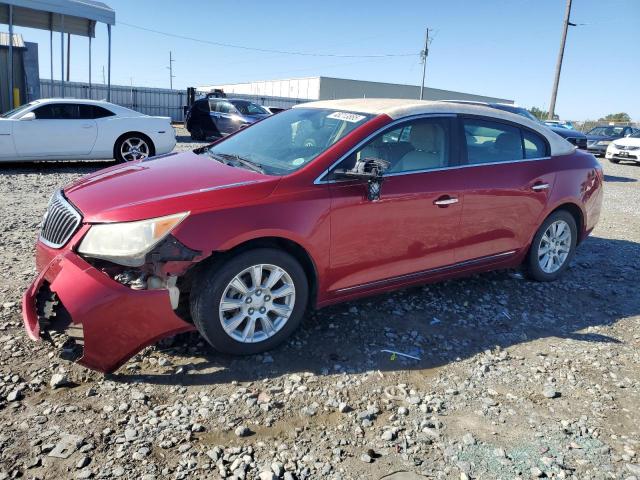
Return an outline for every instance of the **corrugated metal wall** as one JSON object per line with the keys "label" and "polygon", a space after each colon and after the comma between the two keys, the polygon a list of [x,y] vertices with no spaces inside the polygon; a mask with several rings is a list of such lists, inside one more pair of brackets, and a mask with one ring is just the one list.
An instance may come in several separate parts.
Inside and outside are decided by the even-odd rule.
{"label": "corrugated metal wall", "polygon": [[290,108],[298,104],[307,102],[310,100],[306,99],[271,96],[253,95],[230,93],[225,91],[227,98],[242,99],[251,101],[260,105],[284,108]]}
{"label": "corrugated metal wall", "polygon": [[212,91],[215,89],[223,89],[228,96],[245,95],[250,95],[262,97],[280,97],[311,100],[318,100],[320,91],[320,77],[309,77],[307,78],[301,78],[277,80],[259,81],[243,83],[214,85],[202,86],[197,88],[198,91]]}
{"label": "corrugated metal wall", "polygon": [[[171,117],[173,121],[180,121],[184,120],[183,107],[186,102],[186,91],[130,86],[111,85],[111,102],[150,115]],[[74,98],[104,100],[107,96],[107,86],[102,84],[93,84],[89,95],[89,84],[78,82],[65,82],[65,98]],[[53,81],[53,89],[51,80],[41,78],[41,98],[61,97],[61,82]]]}
{"label": "corrugated metal wall", "polygon": [[[186,103],[186,91],[155,88],[123,86],[111,85],[111,102],[150,115],[171,117],[172,121],[179,122],[184,120],[183,107]],[[74,98],[102,100],[107,98],[107,90],[106,85],[93,83],[90,96],[88,83],[74,82],[65,82],[65,98]],[[297,104],[309,101],[305,99],[258,95],[237,94],[228,92],[228,97],[246,99],[262,105],[285,108],[289,108]],[[41,78],[40,83],[41,98],[57,98],[61,96],[61,82],[53,81],[53,89],[51,80]]]}

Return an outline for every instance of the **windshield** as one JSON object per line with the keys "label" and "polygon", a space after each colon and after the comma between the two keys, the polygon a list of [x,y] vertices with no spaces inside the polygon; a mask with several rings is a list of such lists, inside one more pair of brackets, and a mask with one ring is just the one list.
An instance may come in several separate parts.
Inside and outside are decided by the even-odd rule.
{"label": "windshield", "polygon": [[265,119],[212,146],[208,151],[212,155],[231,156],[249,161],[260,167],[266,174],[285,175],[302,168],[324,151],[357,127],[365,123],[372,115],[339,111],[328,109],[302,108],[294,108]]}
{"label": "windshield", "polygon": [[622,135],[623,131],[624,131],[624,127],[607,126],[606,127],[596,127],[587,132],[588,135],[611,136]]}
{"label": "windshield", "polygon": [[10,118],[18,114],[34,105],[37,102],[32,102],[27,104],[26,104],[11,110],[0,115],[0,118]]}
{"label": "windshield", "polygon": [[241,113],[246,115],[265,114],[269,114],[269,112],[259,105],[253,103],[247,102],[232,102],[237,109]]}

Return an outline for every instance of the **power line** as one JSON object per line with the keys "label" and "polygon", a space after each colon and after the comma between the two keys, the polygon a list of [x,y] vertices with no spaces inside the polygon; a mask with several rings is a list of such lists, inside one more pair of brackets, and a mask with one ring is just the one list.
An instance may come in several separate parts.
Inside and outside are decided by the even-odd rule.
{"label": "power line", "polygon": [[221,47],[232,48],[250,51],[254,51],[266,53],[273,53],[291,55],[315,57],[329,57],[352,58],[374,58],[397,57],[403,57],[416,56],[416,53],[386,54],[364,55],[338,54],[329,54],[295,51],[288,51],[246,46],[206,40],[157,30],[119,21],[119,24],[145,31],[170,37],[202,43]]}

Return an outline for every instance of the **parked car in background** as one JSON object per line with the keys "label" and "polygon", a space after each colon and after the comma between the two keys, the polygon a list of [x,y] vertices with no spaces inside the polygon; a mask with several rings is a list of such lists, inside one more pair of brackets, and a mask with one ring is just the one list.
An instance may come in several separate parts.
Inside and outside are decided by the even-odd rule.
{"label": "parked car in background", "polygon": [[124,107],[103,101],[72,99],[53,99],[37,100],[19,107],[0,116],[0,161],[77,160],[114,158],[120,162],[138,160],[172,151],[176,143],[175,133],[169,117],[149,116]]}
{"label": "parked car in background", "polygon": [[509,104],[476,102],[472,101],[451,101],[453,102],[480,105],[485,105],[492,108],[513,113],[529,119],[529,120],[540,123],[544,125],[555,133],[579,148],[585,150],[587,149],[587,137],[579,131],[557,126],[550,126],[545,122],[541,122],[530,112],[524,108]]}
{"label": "parked car in background", "polygon": [[574,127],[572,123],[573,122],[561,120],[544,120],[543,123],[550,127],[556,127],[568,129],[573,129]]}
{"label": "parked car in background", "polygon": [[636,130],[636,132],[630,135],[613,141],[608,145],[605,156],[611,163],[618,163],[621,161],[633,161],[637,163],[640,162],[640,130]]}
{"label": "parked car in background", "polygon": [[190,133],[193,140],[203,140],[211,136],[219,137],[227,135],[266,117],[272,114],[267,109],[255,103],[246,100],[210,97],[196,100],[187,113],[184,123],[185,127]]}
{"label": "parked car in background", "polygon": [[307,310],[413,285],[523,264],[532,280],[554,281],[566,270],[579,244],[589,235],[599,218],[602,200],[603,169],[593,156],[576,149],[537,121],[486,106],[413,100],[357,99],[306,103],[280,113],[200,149],[140,161],[88,175],[54,194],[45,217],[36,247],[37,276],[23,297],[23,318],[28,335],[36,340],[49,328],[64,329],[81,344],[81,365],[111,372],[145,346],[175,333],[197,330],[218,351],[234,354],[254,354],[276,347],[295,331]]}
{"label": "parked car in background", "polygon": [[619,126],[608,125],[604,126],[597,126],[593,128],[586,133],[588,144],[588,151],[596,155],[600,155],[604,156],[608,147],[613,140],[619,139],[632,134],[639,130],[629,126]]}

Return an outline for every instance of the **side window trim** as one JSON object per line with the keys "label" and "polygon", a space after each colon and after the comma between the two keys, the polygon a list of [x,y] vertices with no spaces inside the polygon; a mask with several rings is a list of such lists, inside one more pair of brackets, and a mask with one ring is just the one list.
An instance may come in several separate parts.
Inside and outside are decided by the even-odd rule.
{"label": "side window trim", "polygon": [[[405,123],[422,119],[439,118],[449,118],[451,122],[455,121],[457,114],[439,114],[425,114],[415,115],[396,120],[380,128],[366,137],[348,151],[332,164],[317,177],[313,184],[325,184],[343,182],[347,182],[351,180],[339,180],[331,179],[325,180],[337,166],[351,155],[357,152],[378,136],[393,130],[397,129]],[[390,173],[383,176],[387,177],[414,174],[429,172],[460,167],[459,159],[459,155],[452,149],[450,158],[452,165],[445,167],[433,169],[405,172]],[[451,148],[457,143],[456,136],[454,132],[451,136]],[[451,123],[452,130],[455,130],[455,124]]]}

